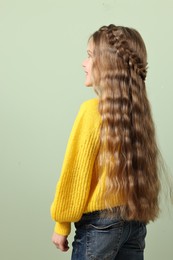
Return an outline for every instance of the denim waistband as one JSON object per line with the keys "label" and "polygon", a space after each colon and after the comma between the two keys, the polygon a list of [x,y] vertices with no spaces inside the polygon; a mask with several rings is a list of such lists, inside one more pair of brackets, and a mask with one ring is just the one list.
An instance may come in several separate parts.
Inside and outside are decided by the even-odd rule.
{"label": "denim waistband", "polygon": [[120,207],[118,206],[111,209],[108,209],[93,211],[94,212],[84,213],[82,216],[83,221],[84,219],[86,220],[92,218],[92,219],[97,218],[103,218],[101,217],[106,218],[104,217],[108,218],[112,218],[113,217],[119,219],[120,217]]}

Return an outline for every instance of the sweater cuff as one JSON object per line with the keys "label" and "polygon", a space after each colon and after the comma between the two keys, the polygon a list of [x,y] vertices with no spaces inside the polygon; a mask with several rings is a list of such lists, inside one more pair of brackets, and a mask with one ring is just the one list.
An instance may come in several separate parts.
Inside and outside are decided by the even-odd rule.
{"label": "sweater cuff", "polygon": [[54,232],[60,235],[67,236],[70,234],[71,230],[71,223],[69,222],[64,222],[62,223],[56,222],[54,230]]}

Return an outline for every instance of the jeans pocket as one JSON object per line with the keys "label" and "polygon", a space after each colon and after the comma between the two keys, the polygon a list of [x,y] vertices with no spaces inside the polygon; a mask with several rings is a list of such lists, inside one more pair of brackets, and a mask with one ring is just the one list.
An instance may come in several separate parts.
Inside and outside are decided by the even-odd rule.
{"label": "jeans pocket", "polygon": [[87,253],[88,259],[112,259],[113,256],[117,254],[117,252],[119,249],[123,231],[123,224],[124,222],[120,220],[121,221],[115,221],[113,224],[112,222],[108,223],[101,222],[97,223],[89,224],[87,230]]}
{"label": "jeans pocket", "polygon": [[102,223],[98,224],[89,224],[88,227],[90,227],[98,231],[103,231],[101,232],[108,231],[122,227],[124,222],[121,220],[117,220],[116,222],[108,224],[104,223],[106,224]]}

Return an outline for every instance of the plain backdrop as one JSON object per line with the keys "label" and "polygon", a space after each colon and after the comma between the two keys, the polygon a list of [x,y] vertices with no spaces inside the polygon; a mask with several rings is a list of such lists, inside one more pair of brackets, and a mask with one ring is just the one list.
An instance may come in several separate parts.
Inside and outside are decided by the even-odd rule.
{"label": "plain backdrop", "polygon": [[[148,69],[147,86],[148,96],[152,105],[152,110],[160,149],[172,175],[173,165],[172,154],[173,140],[172,136],[173,130],[172,116],[173,106],[172,100],[173,92],[172,62],[173,58],[172,50],[173,42],[172,30],[173,18],[172,14],[173,6],[173,1],[169,0],[86,0],[75,0],[71,1],[63,0],[0,0],[0,206],[0,260],[57,260],[70,259],[70,253],[61,253],[52,245],[51,240],[54,224],[50,216],[50,206],[54,195],[56,183],[59,177],[66,145],[72,125],[81,103],[85,100],[95,97],[93,90],[84,86],[85,75],[81,65],[83,60],[86,56],[86,49],[88,37],[101,26],[112,23],[136,28],[141,34],[145,41],[148,52]],[[164,210],[158,220],[148,225],[148,232],[145,255],[145,260],[173,260],[173,218]],[[69,239],[71,244],[74,233],[74,228]]]}

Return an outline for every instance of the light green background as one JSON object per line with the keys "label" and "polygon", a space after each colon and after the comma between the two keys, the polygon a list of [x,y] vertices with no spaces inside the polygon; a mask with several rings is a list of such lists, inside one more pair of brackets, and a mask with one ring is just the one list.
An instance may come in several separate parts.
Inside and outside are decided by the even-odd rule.
{"label": "light green background", "polygon": [[[172,62],[173,58],[172,50],[173,42],[172,30],[173,18],[172,12],[173,8],[173,1],[169,0],[85,0],[0,0],[0,138],[0,238],[0,260],[41,260],[70,259],[70,253],[61,253],[51,244],[51,236],[54,225],[50,217],[49,210],[54,194],[56,182],[59,176],[66,145],[72,125],[80,104],[84,101],[95,96],[93,91],[84,87],[85,76],[81,64],[86,55],[86,47],[88,36],[103,25],[113,23],[133,27],[139,30],[145,41],[148,51],[149,68],[147,82],[148,92],[152,107],[160,147],[170,171],[173,170],[172,150],[173,144],[172,135],[173,131],[172,116],[173,106],[172,102],[173,92]],[[172,218],[163,213],[158,221],[148,226],[147,245],[145,255],[145,260],[173,260],[173,229]],[[70,244],[73,237],[74,229],[70,238]]]}

